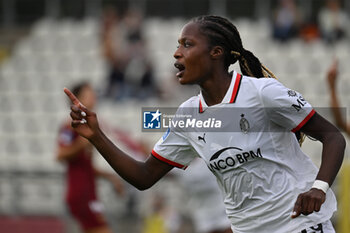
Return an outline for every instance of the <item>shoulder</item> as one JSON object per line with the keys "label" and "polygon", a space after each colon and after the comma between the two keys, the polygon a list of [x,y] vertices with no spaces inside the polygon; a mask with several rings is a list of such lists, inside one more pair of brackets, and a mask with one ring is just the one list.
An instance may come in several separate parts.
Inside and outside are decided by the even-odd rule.
{"label": "shoulder", "polygon": [[269,86],[279,85],[283,85],[276,79],[272,78],[258,78],[246,76],[244,76],[243,80],[242,78],[242,83],[246,85],[253,86],[254,86],[258,89],[265,88]]}
{"label": "shoulder", "polygon": [[199,98],[200,100],[199,96],[194,96],[190,98],[184,102],[178,107],[179,109],[182,108],[189,108],[198,107],[199,105]]}
{"label": "shoulder", "polygon": [[281,83],[277,80],[273,78],[258,78],[246,76],[243,76],[241,86],[241,88],[245,89],[245,93],[250,93],[254,92],[257,94],[265,93],[268,91],[272,91],[275,89],[281,89],[285,88],[282,83]]}
{"label": "shoulder", "polygon": [[286,100],[286,98],[291,97],[295,97],[299,95],[298,93],[286,87],[279,81],[273,78],[258,78],[246,77],[242,80],[243,84],[244,92],[257,97],[263,105],[274,105],[282,100]]}
{"label": "shoulder", "polygon": [[78,135],[73,129],[71,126],[69,121],[66,121],[62,123],[59,129],[58,138],[59,143],[63,145],[67,145],[71,143],[76,139]]}
{"label": "shoulder", "polygon": [[272,78],[257,78],[245,77],[243,81],[246,86],[251,89],[255,89],[259,94],[271,94],[283,90],[283,91],[287,89],[283,84],[276,79]]}

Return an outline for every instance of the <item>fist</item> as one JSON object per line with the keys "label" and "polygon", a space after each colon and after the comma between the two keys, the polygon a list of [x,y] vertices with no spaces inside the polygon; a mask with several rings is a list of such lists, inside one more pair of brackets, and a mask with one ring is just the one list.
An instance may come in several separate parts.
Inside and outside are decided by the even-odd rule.
{"label": "fist", "polygon": [[325,201],[326,197],[326,195],[322,190],[314,188],[312,188],[307,192],[299,194],[299,195],[296,202],[294,206],[293,212],[291,217],[294,218],[298,217],[300,214],[307,215],[308,215],[314,212],[318,212],[320,210],[321,206]]}

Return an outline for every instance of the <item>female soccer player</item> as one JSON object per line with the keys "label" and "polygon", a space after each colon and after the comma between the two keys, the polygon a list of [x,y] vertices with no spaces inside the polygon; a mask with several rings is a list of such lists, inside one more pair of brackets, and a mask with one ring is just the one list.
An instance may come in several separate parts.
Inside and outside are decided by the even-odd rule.
{"label": "female soccer player", "polygon": [[[117,176],[95,168],[92,163],[92,150],[93,148],[90,142],[76,133],[67,120],[60,129],[58,139],[58,150],[56,156],[58,160],[67,164],[67,183],[66,202],[70,212],[79,223],[85,233],[110,233],[112,232],[104,219],[102,212],[102,204],[98,201],[96,193],[95,176],[103,177],[112,182],[117,192],[122,193],[123,189],[121,181]],[[95,94],[91,86],[87,83],[84,82],[77,85],[73,88],[73,92],[85,105],[91,109],[94,107],[96,100]]]}
{"label": "female soccer player", "polygon": [[[334,232],[330,219],[336,208],[335,196],[329,187],[333,182],[342,163],[345,145],[344,137],[334,126],[318,114],[300,94],[285,87],[274,78],[261,78],[274,75],[249,51],[244,49],[240,36],[235,26],[225,18],[214,16],[202,16],[192,20],[184,26],[178,40],[179,44],[174,56],[176,60],[175,66],[180,71],[176,74],[181,84],[198,84],[201,89],[200,94],[187,100],[179,107],[178,112],[182,112],[187,108],[193,108],[194,119],[201,119],[221,111],[232,110],[226,120],[222,124],[225,128],[219,132],[204,131],[198,127],[188,131],[172,128],[156,144],[151,155],[145,162],[137,162],[114,146],[101,130],[95,113],[89,110],[66,88],[65,92],[73,103],[71,109],[72,125],[75,131],[90,141],[119,175],[139,189],[143,190],[149,188],[174,167],[184,168],[196,157],[202,157],[216,177],[223,192],[226,212],[231,222],[231,227],[234,233],[261,232]],[[294,133],[300,131],[323,143],[322,161],[319,171],[301,150]],[[228,67],[238,61],[243,75],[236,72],[228,73]]]}

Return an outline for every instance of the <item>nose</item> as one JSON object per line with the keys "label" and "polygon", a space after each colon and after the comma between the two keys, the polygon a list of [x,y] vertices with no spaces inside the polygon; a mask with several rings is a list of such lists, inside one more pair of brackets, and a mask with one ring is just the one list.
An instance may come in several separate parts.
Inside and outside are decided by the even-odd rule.
{"label": "nose", "polygon": [[174,53],[174,55],[173,55],[175,59],[179,59],[182,55],[180,51],[180,47],[179,49],[178,47]]}

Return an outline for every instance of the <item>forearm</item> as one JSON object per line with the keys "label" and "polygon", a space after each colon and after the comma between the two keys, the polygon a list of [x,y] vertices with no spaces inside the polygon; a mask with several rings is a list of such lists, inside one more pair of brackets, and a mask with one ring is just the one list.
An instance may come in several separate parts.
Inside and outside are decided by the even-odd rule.
{"label": "forearm", "polygon": [[[313,117],[303,126],[301,131],[320,141],[323,145],[321,166],[315,180],[320,180],[326,182],[331,186],[339,170],[343,160],[345,145],[345,139],[338,129],[322,117],[316,113],[315,113]],[[318,212],[326,199],[326,192],[327,188],[322,183],[323,189],[320,185],[320,182],[315,183],[309,191],[299,194],[295,203],[291,217],[296,219],[300,214],[309,215],[315,211]]]}
{"label": "forearm", "polygon": [[316,178],[317,180],[321,180],[327,182],[331,186],[341,166],[343,160],[344,154],[345,144],[345,140],[340,132],[335,132],[333,133],[329,133],[327,138],[323,140],[322,160],[319,172]]}
{"label": "forearm", "polygon": [[100,131],[97,136],[93,137],[90,141],[110,165],[121,177],[134,186],[139,189],[142,190],[146,189],[153,185],[156,181],[153,180],[151,174],[146,167],[144,162],[137,161],[126,154],[118,148],[106,137],[102,131]]}
{"label": "forearm", "polygon": [[[66,146],[60,146],[58,149],[58,151],[56,157],[58,161],[68,161],[72,159],[77,155],[79,151],[83,150],[86,146],[86,143],[81,142],[83,141],[78,141],[73,144],[74,145]],[[83,140],[87,140],[85,139],[80,139]]]}
{"label": "forearm", "polygon": [[144,162],[140,162],[128,156],[113,144],[104,134],[99,127],[97,119],[96,113],[92,112],[82,105],[76,97],[69,89],[65,88],[64,91],[73,103],[71,106],[71,114],[72,120],[71,125],[78,134],[86,138],[91,142],[110,165],[122,178],[139,189],[142,190],[149,188],[162,177],[174,167],[166,163],[162,162],[151,156]]}

